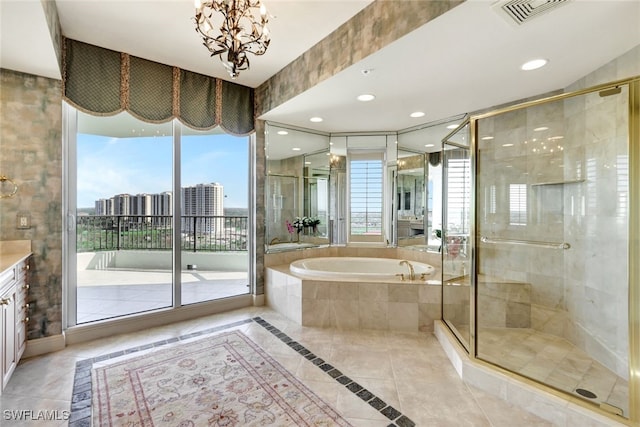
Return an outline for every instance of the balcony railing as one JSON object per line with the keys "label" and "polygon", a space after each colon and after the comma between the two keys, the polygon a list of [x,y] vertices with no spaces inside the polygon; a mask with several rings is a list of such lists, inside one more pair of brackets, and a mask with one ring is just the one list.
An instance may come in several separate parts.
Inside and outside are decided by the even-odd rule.
{"label": "balcony railing", "polygon": [[[117,250],[171,250],[173,246],[173,233],[172,216],[140,215],[83,215],[77,217],[77,252],[87,252]],[[181,249],[195,252],[200,251],[212,252],[247,251],[247,236],[248,216],[182,216],[178,225],[181,230]]]}

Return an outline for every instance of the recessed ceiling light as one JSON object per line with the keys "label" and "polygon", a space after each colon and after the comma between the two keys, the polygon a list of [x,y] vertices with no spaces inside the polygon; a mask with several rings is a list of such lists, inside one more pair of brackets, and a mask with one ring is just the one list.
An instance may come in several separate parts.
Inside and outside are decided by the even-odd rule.
{"label": "recessed ceiling light", "polygon": [[371,94],[362,94],[357,97],[357,100],[364,102],[366,102],[371,101],[375,99],[375,96]]}
{"label": "recessed ceiling light", "polygon": [[410,114],[410,117],[415,118],[417,118],[425,116],[425,113],[420,111],[417,111]]}
{"label": "recessed ceiling light", "polygon": [[546,65],[549,62],[545,59],[534,59],[523,64],[521,67],[522,70],[527,71],[538,69]]}
{"label": "recessed ceiling light", "polygon": [[311,117],[309,120],[312,122],[318,123],[323,121],[324,120],[320,117]]}
{"label": "recessed ceiling light", "polygon": [[450,129],[455,129],[460,126],[458,125],[460,124],[453,124],[449,125],[445,128]]}
{"label": "recessed ceiling light", "polygon": [[292,148],[293,151],[301,151],[301,148],[297,147]]}
{"label": "recessed ceiling light", "polygon": [[540,127],[533,129],[533,130],[537,132],[540,131],[544,131],[550,129],[547,127]]}
{"label": "recessed ceiling light", "polygon": [[434,147],[434,144],[425,144],[425,147]]}
{"label": "recessed ceiling light", "polygon": [[288,133],[287,131],[281,130],[282,131],[278,131],[277,134],[282,135],[287,135]]}
{"label": "recessed ceiling light", "polygon": [[495,138],[492,136],[486,136],[481,138],[483,140],[491,140]]}

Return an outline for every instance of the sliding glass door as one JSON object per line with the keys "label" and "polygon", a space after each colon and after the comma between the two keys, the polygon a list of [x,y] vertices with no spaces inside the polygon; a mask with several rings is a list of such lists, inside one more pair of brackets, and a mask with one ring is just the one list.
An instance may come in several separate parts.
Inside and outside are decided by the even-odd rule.
{"label": "sliding glass door", "polygon": [[239,138],[217,132],[197,132],[184,128],[180,140],[181,176],[181,218],[180,222],[181,244],[181,301],[183,305],[249,293],[248,272],[249,268],[248,245],[248,169],[249,159],[247,138]]}
{"label": "sliding glass door", "polygon": [[175,122],[152,124],[140,121],[125,112],[111,117],[90,116],[66,106],[68,128],[65,145],[68,177],[66,186],[67,236],[66,264],[67,298],[67,325],[72,326],[249,293],[248,212],[249,140],[224,134],[220,131],[194,132]]}

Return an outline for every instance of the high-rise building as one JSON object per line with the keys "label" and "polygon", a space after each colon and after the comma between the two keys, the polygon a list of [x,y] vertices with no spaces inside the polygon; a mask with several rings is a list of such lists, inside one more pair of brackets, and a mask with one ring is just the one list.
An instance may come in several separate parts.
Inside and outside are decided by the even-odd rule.
{"label": "high-rise building", "polygon": [[[193,232],[194,228],[196,233],[206,233],[211,234],[218,230],[222,230],[224,223],[224,209],[223,205],[224,195],[223,185],[218,183],[211,183],[207,184],[198,184],[194,186],[184,187],[181,189],[182,227],[182,232]],[[220,217],[218,218],[208,218],[210,217]]]}
{"label": "high-rise building", "polygon": [[113,211],[112,214],[115,215],[131,215],[131,194],[121,194],[117,195],[112,198],[113,201],[112,206]]}
{"label": "high-rise building", "polygon": [[113,215],[113,198],[108,199],[100,199],[95,202],[95,215],[102,216]]}
{"label": "high-rise building", "polygon": [[172,192],[165,192],[151,195],[151,211],[153,215],[166,216],[171,216],[173,213],[172,199],[173,201]]}

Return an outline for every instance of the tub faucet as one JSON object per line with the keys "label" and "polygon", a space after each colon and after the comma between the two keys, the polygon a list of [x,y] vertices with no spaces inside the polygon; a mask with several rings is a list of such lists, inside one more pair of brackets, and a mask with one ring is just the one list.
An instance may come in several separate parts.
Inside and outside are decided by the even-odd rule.
{"label": "tub faucet", "polygon": [[411,280],[415,280],[415,274],[414,269],[412,265],[409,261],[405,260],[401,260],[403,261],[400,261],[399,265],[407,265],[409,269],[409,279]]}

